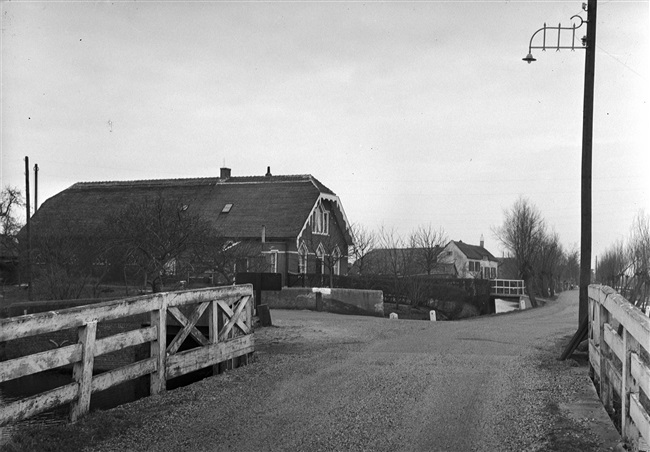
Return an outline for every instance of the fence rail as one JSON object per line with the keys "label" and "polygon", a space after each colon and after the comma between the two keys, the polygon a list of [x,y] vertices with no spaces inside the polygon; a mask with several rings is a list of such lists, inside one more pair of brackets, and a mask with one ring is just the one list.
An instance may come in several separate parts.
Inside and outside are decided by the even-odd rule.
{"label": "fence rail", "polygon": [[620,430],[624,439],[632,444],[634,450],[646,450],[650,441],[650,420],[648,399],[650,393],[650,319],[643,312],[607,286],[591,285],[589,289],[589,351],[590,373],[599,392],[601,400],[610,414],[613,414],[615,423],[620,425]]}
{"label": "fence rail", "polygon": [[[29,417],[44,411],[71,402],[71,421],[75,421],[88,412],[91,395],[126,381],[149,375],[151,395],[165,391],[167,380],[205,367],[216,366],[237,357],[247,360],[254,349],[252,321],[253,289],[251,285],[225,287],[156,294],[0,320],[0,342],[77,328],[77,339],[75,344],[0,362],[0,383],[67,365],[72,365],[74,382],[46,392],[12,402],[0,407],[0,426]],[[149,343],[149,357],[98,375],[93,375],[93,366],[95,357],[130,347]],[[141,315],[144,325],[140,328],[97,339],[98,323]],[[167,344],[167,324],[179,324],[179,330],[173,339]],[[179,352],[182,344],[190,335],[200,346]],[[208,328],[207,338],[199,328],[200,320]]]}
{"label": "fence rail", "polygon": [[513,280],[495,279],[490,281],[490,294],[494,296],[520,296],[525,295],[525,285],[523,280]]}

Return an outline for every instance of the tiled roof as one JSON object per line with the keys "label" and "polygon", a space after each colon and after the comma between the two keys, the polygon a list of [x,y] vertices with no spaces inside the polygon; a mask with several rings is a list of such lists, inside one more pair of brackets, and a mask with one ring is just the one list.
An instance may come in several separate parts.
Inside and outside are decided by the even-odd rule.
{"label": "tiled roof", "polygon": [[[109,214],[117,212],[127,204],[160,194],[169,199],[180,200],[211,222],[220,233],[228,237],[259,237],[264,225],[267,238],[295,238],[300,232],[314,205],[321,194],[336,195],[311,175],[291,175],[287,176],[261,176],[245,177],[176,179],[124,181],[90,182],[77,183],[44,202],[32,220],[35,225],[51,225],[63,219],[69,220],[79,227],[101,226]],[[221,211],[226,204],[233,204],[228,214]]]}
{"label": "tiled roof", "polygon": [[468,259],[477,260],[481,260],[485,257],[491,261],[498,262],[498,259],[494,257],[491,253],[481,246],[471,245],[465,243],[461,241],[452,241]]}

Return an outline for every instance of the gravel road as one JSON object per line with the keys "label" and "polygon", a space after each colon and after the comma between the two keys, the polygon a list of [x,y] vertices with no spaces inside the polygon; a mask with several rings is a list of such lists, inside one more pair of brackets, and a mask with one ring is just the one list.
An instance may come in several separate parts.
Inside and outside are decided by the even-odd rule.
{"label": "gravel road", "polygon": [[570,291],[539,309],[454,322],[392,320],[302,311],[272,311],[273,326],[256,330],[256,357],[252,364],[167,393],[117,408],[126,419],[132,419],[132,427],[108,441],[92,445],[88,451],[362,451],[606,451],[616,444],[613,428],[593,411],[577,411],[573,408],[594,396],[583,359],[560,362],[555,360],[577,327],[577,291]]}

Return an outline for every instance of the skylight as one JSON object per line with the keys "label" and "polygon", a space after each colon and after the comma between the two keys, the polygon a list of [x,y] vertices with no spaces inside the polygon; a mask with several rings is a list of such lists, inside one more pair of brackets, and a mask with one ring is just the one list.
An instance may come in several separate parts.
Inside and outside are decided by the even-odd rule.
{"label": "skylight", "polygon": [[234,204],[231,203],[226,203],[222,210],[222,213],[229,213]]}

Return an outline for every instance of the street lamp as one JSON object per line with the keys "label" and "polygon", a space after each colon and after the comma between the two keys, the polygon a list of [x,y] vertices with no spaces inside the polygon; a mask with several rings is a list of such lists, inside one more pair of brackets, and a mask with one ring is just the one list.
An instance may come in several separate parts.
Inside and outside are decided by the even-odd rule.
{"label": "street lamp", "polygon": [[[580,28],[585,22],[579,15],[574,15],[569,19],[578,19],[580,24],[573,23],[572,27],[563,27],[559,23],[557,27],[548,27],[544,22],[544,26],[536,31],[531,37],[530,41],[528,54],[521,60],[528,62],[529,64],[536,60],[532,55],[532,49],[540,49],[545,52],[548,47],[558,51],[562,49],[568,49],[572,50],[584,48],[586,49],[586,37],[581,38],[582,47],[576,47],[576,30]],[[572,32],[571,42],[570,46],[561,44],[561,34],[563,30],[568,30]],[[547,30],[557,30],[557,37],[556,44],[551,46],[547,45]],[[542,45],[534,46],[533,41],[535,37],[539,32],[543,32],[542,39]],[[583,8],[586,9],[587,5],[583,3]]]}
{"label": "street lamp", "polygon": [[[586,49],[584,92],[581,180],[581,255],[580,268],[578,329],[561,358],[565,359],[586,336],[587,331],[588,290],[591,274],[591,198],[592,176],[592,149],[594,81],[597,0],[588,0],[588,4],[583,3],[583,10],[587,10],[587,20],[583,20],[580,16],[574,15],[570,19],[579,19],[579,24],[574,23],[572,27],[549,27],[545,25],[533,34],[530,41],[528,55],[522,59],[529,63],[536,61],[532,54],[532,49],[540,49],[544,51],[548,48],[575,50],[577,47]],[[581,38],[582,47],[575,45],[575,33],[584,23],[588,24],[586,37]],[[548,47],[546,43],[546,35],[548,30],[557,30],[557,40],[556,45]],[[572,32],[571,46],[561,44],[560,39],[562,32],[568,30]],[[543,32],[542,45],[533,46],[533,40],[539,32]]]}

